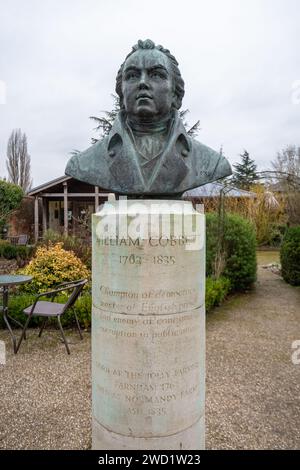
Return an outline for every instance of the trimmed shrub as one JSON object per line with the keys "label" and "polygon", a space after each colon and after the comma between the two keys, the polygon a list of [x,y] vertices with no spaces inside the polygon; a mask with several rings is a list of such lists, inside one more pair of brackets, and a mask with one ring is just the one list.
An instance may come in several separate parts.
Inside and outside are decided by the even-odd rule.
{"label": "trimmed shrub", "polygon": [[7,259],[28,260],[32,256],[34,249],[35,248],[31,246],[15,245],[11,245],[11,244],[7,242],[5,243],[1,243],[0,246],[0,257]]}
{"label": "trimmed shrub", "polygon": [[[221,274],[230,280],[232,290],[246,290],[256,281],[256,238],[254,226],[247,220],[235,214],[226,214],[224,219],[223,240],[223,245],[221,251],[221,257],[223,260]],[[206,245],[206,270],[207,276],[215,276],[215,262],[218,250],[218,232],[219,230],[217,214],[210,213],[206,215],[206,232],[207,236]]]}
{"label": "trimmed shrub", "polygon": [[211,310],[214,306],[220,305],[230,291],[230,280],[224,277],[220,277],[219,279],[214,279],[209,276],[206,280],[206,291],[205,304],[207,312]]}
{"label": "trimmed shrub", "polygon": [[280,252],[280,257],[282,269],[282,275],[284,280],[290,284],[296,286],[300,286],[300,226],[296,226],[288,229],[283,240]]}
{"label": "trimmed shrub", "polygon": [[67,251],[62,248],[62,243],[57,243],[56,245],[47,247],[39,247],[36,252],[35,256],[26,267],[19,271],[20,274],[30,275],[34,276],[32,282],[25,284],[21,287],[24,292],[38,293],[53,289],[59,284],[63,282],[71,281],[90,277],[90,272],[82,262],[72,251]]}
{"label": "trimmed shrub", "polygon": [[17,251],[16,246],[8,244],[6,245],[2,245],[0,248],[0,252],[2,257],[8,259],[16,259],[17,255]]}

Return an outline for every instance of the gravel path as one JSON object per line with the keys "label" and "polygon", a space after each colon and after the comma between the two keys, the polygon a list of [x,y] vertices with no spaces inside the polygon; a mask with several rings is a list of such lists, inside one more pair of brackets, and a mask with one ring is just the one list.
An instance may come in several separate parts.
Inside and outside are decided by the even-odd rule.
{"label": "gravel path", "polygon": [[[207,318],[207,360],[206,447],[214,449],[300,449],[300,365],[293,365],[291,358],[292,350],[291,345],[293,341],[300,340],[300,289],[288,285],[277,275],[258,266],[258,281],[255,290],[248,294],[234,297],[219,308],[215,309]],[[276,261],[273,253],[258,253],[258,265]]]}
{"label": "gravel path", "polygon": [[70,346],[71,354],[67,355],[64,344],[59,341],[59,332],[54,330],[46,330],[43,334],[42,338],[38,338],[38,329],[28,330],[29,340],[22,343],[21,347],[17,355],[13,354],[7,331],[0,330],[0,339],[5,340],[7,353],[5,366],[0,366],[0,392],[1,402],[0,435],[0,449],[83,449],[90,448],[91,443],[90,348],[90,333],[84,333],[84,338],[81,342],[78,333],[67,330],[67,335]]}
{"label": "gravel path", "polygon": [[[300,365],[293,365],[291,361],[291,343],[300,338],[300,289],[287,285],[275,274],[259,267],[257,288],[249,294],[235,296],[207,316],[207,390],[206,417],[207,435],[206,448],[225,449],[300,448]],[[23,343],[17,356],[13,355],[7,331],[0,330],[0,340],[6,340],[7,362],[5,366],[0,366],[0,389],[1,405],[0,432],[0,449],[87,449],[91,447],[90,346],[90,335],[86,331],[83,342],[75,332],[68,332],[71,354],[67,356],[64,345],[58,340],[59,332],[46,329],[45,336],[39,339],[36,330],[29,331],[30,339]],[[259,254],[259,261],[262,265],[275,260],[273,253]]]}

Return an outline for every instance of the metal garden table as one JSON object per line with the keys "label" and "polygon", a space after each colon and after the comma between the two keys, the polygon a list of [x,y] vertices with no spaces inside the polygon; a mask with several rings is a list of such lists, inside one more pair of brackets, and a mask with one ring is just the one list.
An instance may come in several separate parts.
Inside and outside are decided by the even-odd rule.
{"label": "metal garden table", "polygon": [[2,311],[4,321],[8,329],[12,339],[13,345],[14,353],[16,353],[16,339],[13,333],[9,320],[10,320],[22,328],[23,328],[23,325],[13,318],[8,315],[8,295],[9,287],[29,282],[32,280],[32,276],[16,275],[0,275],[0,289],[2,286],[3,294],[3,302],[2,309],[0,306],[0,312]]}

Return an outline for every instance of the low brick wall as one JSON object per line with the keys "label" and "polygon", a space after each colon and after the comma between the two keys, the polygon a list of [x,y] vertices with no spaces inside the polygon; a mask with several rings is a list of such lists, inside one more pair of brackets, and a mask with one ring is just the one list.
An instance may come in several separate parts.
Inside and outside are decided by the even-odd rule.
{"label": "low brick wall", "polygon": [[6,274],[10,274],[11,273],[18,269],[18,264],[16,260],[9,260],[1,258],[0,259],[0,275]]}

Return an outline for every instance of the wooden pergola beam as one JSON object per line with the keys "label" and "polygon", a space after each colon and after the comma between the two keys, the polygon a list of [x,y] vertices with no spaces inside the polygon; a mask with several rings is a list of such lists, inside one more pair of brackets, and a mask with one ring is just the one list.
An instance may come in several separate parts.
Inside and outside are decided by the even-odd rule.
{"label": "wooden pergola beam", "polygon": [[95,212],[97,212],[99,205],[99,187],[97,186],[95,186]]}
{"label": "wooden pergola beam", "polygon": [[43,235],[44,235],[47,229],[48,224],[47,217],[47,204],[48,204],[46,199],[42,199],[42,212],[43,230]]}
{"label": "wooden pergola beam", "polygon": [[67,182],[65,182],[63,183],[64,191],[64,195],[63,193],[64,199],[64,235],[67,236],[68,234],[68,191]]}
{"label": "wooden pergola beam", "polygon": [[35,196],[34,211],[34,235],[35,243],[39,242],[38,241],[39,235],[39,200],[38,196]]}
{"label": "wooden pergola beam", "polygon": [[[73,197],[90,197],[91,199],[95,199],[96,195],[96,193],[69,193],[68,191],[68,198]],[[57,197],[64,198],[65,194],[66,193],[40,193],[40,197],[54,198]],[[110,193],[98,193],[97,196],[99,197],[103,197],[108,198]]]}

